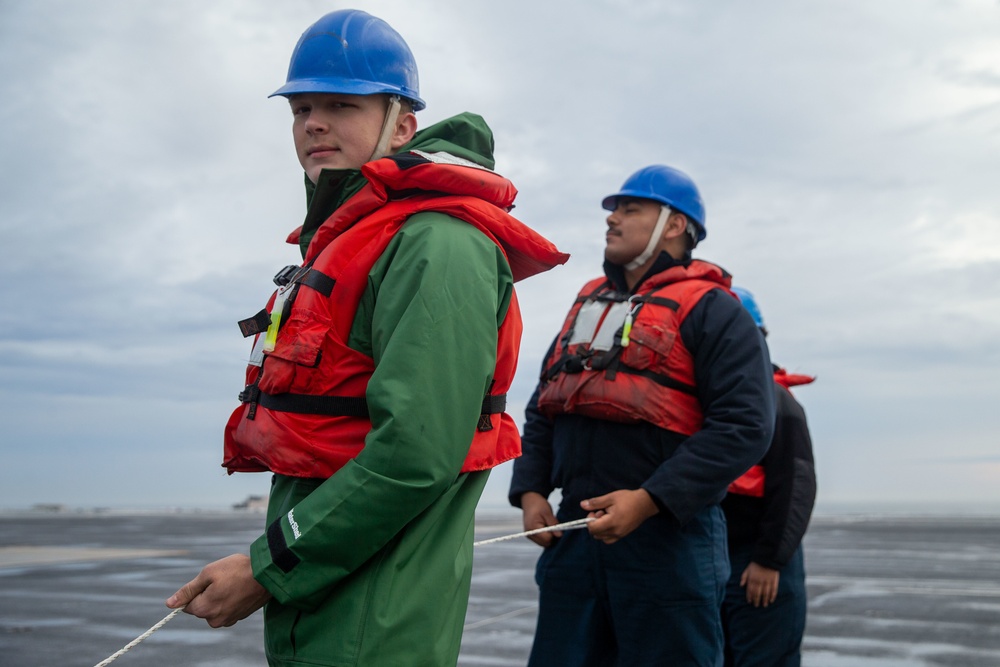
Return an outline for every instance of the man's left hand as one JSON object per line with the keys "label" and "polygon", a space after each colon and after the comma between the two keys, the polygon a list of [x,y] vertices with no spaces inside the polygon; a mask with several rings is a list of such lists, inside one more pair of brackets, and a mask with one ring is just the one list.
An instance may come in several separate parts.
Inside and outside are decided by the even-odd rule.
{"label": "man's left hand", "polygon": [[780,575],[779,571],[751,562],[742,574],[740,584],[746,588],[746,596],[747,602],[755,607],[766,607],[773,603],[777,597]]}
{"label": "man's left hand", "polygon": [[631,533],[648,518],[658,513],[659,509],[646,490],[640,488],[635,490],[620,490],[598,497],[582,501],[580,506],[589,512],[589,516],[596,519],[587,525],[592,537],[610,545]]}
{"label": "man's left hand", "polygon": [[184,612],[205,619],[212,628],[231,626],[258,610],[273,596],[254,579],[249,556],[236,554],[206,565],[196,578],[182,587],[166,601],[167,608],[175,608],[186,605]]}

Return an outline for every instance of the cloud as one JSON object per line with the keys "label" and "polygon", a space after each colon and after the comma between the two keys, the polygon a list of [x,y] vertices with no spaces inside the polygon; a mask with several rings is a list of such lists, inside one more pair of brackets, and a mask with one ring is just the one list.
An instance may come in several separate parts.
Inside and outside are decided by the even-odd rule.
{"label": "cloud", "polygon": [[[521,189],[514,213],[574,254],[569,264],[520,285],[525,332],[511,409],[518,412],[530,393],[543,354],[579,286],[600,272],[605,214],[598,203],[636,169],[652,162],[675,165],[692,174],[706,198],[709,236],[697,254],[724,266],[762,302],[773,358],[821,379],[799,392],[813,425],[823,499],[916,499],[926,492],[900,474],[945,448],[956,457],[983,457],[994,443],[1000,300],[997,295],[1000,200],[993,181],[1000,168],[1000,52],[995,48],[996,8],[972,1],[815,4],[776,0],[762,4],[616,1],[484,4],[445,0],[432,11],[401,0],[380,0],[365,6],[401,30],[420,63],[425,125],[465,109],[484,114],[496,134],[498,168]],[[57,499],[73,504],[126,504],[144,501],[229,504],[260,482],[220,477],[220,429],[239,392],[247,347],[233,323],[261,308],[278,268],[297,261],[297,250],[282,243],[304,214],[301,174],[291,147],[287,105],[265,97],[283,81],[291,48],[307,25],[331,8],[320,2],[106,2],[97,7],[54,0],[0,6],[0,202],[0,272],[5,306],[0,312],[0,391],[8,465],[0,484],[0,507]],[[934,486],[939,497],[1000,502],[995,479],[960,466]],[[497,473],[488,494],[503,501],[504,472]]]}

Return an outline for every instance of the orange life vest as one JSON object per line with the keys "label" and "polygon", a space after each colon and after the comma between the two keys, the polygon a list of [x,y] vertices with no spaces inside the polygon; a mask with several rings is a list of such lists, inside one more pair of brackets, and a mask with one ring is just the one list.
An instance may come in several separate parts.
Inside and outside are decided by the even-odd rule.
{"label": "orange life vest", "polygon": [[[311,241],[302,267],[289,267],[275,279],[281,286],[262,313],[241,323],[245,335],[256,334],[255,351],[266,342],[265,328],[275,320],[281,321],[271,348],[248,366],[242,405],[234,411],[226,426],[224,465],[230,473],[268,470],[288,476],[327,478],[360,453],[371,426],[364,395],[375,366],[372,358],[349,347],[347,341],[371,268],[408,218],[421,211],[441,212],[475,226],[504,251],[516,281],[564,263],[569,256],[559,252],[552,244],[507,213],[517,193],[511,182],[495,173],[445,155],[412,152],[364,164],[361,171],[370,182],[323,223]],[[490,395],[484,397],[483,411],[461,472],[488,469],[520,454],[520,438],[512,418],[504,412],[505,396],[515,372],[522,324],[515,294],[498,333],[497,359]]]}
{"label": "orange life vest", "polygon": [[708,291],[720,288],[729,293],[731,278],[722,268],[702,260],[693,260],[685,265],[674,266],[649,278],[631,296],[617,292],[606,278],[595,279],[583,287],[567,317],[554,349],[544,364],[538,407],[545,415],[575,414],[617,422],[631,423],[646,421],[665,429],[689,436],[701,429],[703,418],[695,384],[693,358],[681,339],[680,327],[692,309]]}

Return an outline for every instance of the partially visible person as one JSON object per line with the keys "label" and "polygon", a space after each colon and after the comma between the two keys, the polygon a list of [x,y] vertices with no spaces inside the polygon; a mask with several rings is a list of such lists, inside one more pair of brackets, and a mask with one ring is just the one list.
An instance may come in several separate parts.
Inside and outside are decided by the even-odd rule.
{"label": "partially visible person", "polygon": [[287,267],[274,278],[279,287],[264,310],[239,324],[245,335],[256,335],[241,400],[226,426],[224,464],[229,472],[273,472],[266,531],[244,552],[210,564],[166,601],[218,627],[232,625],[264,605],[265,653],[271,667],[369,666],[440,667],[457,663],[470,586],[475,509],[491,468],[520,454],[519,434],[504,405],[516,366],[522,324],[513,283],[564,262],[568,257],[509,214],[517,189],[493,170],[493,134],[480,116],[464,113],[418,131],[415,113],[423,108],[414,57],[400,35],[385,22],[360,10],[327,13],[304,32],[293,53],[286,83],[274,93],[290,103],[294,145],[305,174],[308,206],[304,224],[288,238],[302,250],[303,265]]}
{"label": "partially visible person", "polygon": [[[525,530],[592,516],[587,530],[537,534],[532,539],[544,548],[535,570],[540,592],[539,616],[529,663],[531,667],[687,666],[716,667],[722,664],[723,636],[719,611],[729,574],[724,519],[719,505],[728,485],[760,459],[770,442],[774,417],[771,372],[767,349],[752,320],[729,289],[731,277],[724,269],[690,255],[706,234],[704,202],[691,177],[669,166],[651,165],[629,176],[620,190],[602,199],[606,217],[604,275],[583,286],[545,359],[540,382],[526,410],[522,458],[515,460],[509,500],[522,509]],[[557,487],[563,493],[557,519],[547,498]]]}
{"label": "partially visible person", "polygon": [[[816,493],[813,450],[804,410],[790,392],[792,386],[812,383],[814,377],[792,374],[774,366],[776,421],[770,448],[761,461],[731,485],[722,506],[727,519],[729,554],[732,570],[723,607],[723,623],[726,635],[726,667],[798,667],[801,663],[801,645],[806,619],[807,597],[802,541],[810,520]],[[764,337],[767,333],[761,311],[752,293],[743,288],[732,287]]]}

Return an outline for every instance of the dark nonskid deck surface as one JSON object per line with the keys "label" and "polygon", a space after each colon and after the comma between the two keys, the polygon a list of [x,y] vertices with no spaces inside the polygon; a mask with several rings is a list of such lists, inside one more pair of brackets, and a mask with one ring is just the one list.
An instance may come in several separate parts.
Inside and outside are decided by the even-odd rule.
{"label": "dark nonskid deck surface", "polygon": [[[913,667],[949,665],[972,667],[1000,664],[1000,518],[890,517],[816,517],[805,542],[809,609],[803,664],[813,667]],[[163,599],[196,574],[204,562],[245,549],[261,531],[263,515],[252,513],[156,513],[0,514],[0,654],[5,667],[93,667],[167,615]],[[539,549],[525,538],[478,547],[460,666],[524,666],[530,648],[537,609],[533,570]],[[231,628],[215,630],[183,613],[115,663],[124,667],[175,665],[226,667],[264,667],[260,613]],[[477,540],[520,531],[517,512],[483,513],[477,522]]]}

